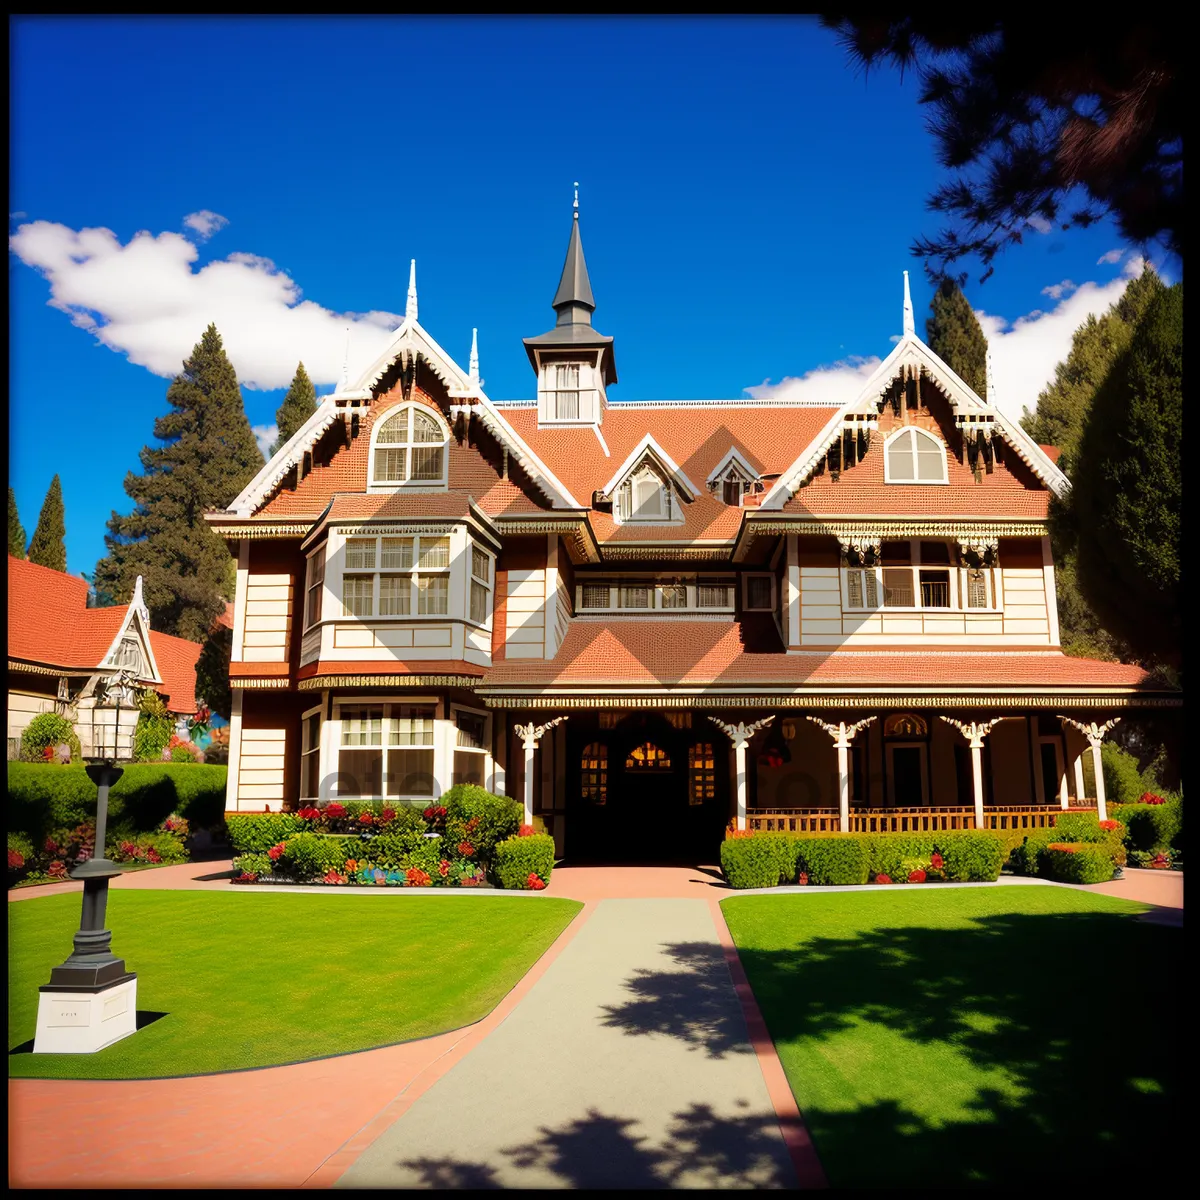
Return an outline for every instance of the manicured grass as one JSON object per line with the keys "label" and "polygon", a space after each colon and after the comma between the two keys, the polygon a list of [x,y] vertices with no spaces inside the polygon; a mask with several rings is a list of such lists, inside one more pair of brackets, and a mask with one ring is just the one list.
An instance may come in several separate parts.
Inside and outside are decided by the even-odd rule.
{"label": "manicured grass", "polygon": [[1129,1184],[1170,1177],[1183,1149],[1182,931],[1134,920],[1147,906],[1064,888],[889,889],[874,893],[742,897],[723,901],[723,911],[801,1111],[833,1187],[939,1187],[979,1184],[1031,1187]]}
{"label": "manicured grass", "polygon": [[[245,894],[112,890],[107,926],[114,931],[113,948],[138,975],[138,1011],[166,1013],[133,1035],[94,1055],[9,1054],[10,1076],[69,1078],[147,1078],[271,1065],[366,1049],[447,1031],[482,1018],[510,990],[583,906],[565,899]],[[66,894],[9,904],[9,1047],[33,1040],[39,988],[68,953],[80,913],[80,895]]]}

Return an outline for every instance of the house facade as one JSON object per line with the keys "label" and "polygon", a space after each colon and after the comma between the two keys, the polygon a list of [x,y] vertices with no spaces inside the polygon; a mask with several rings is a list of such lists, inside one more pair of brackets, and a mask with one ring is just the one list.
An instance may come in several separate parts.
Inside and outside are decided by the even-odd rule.
{"label": "house facade", "polygon": [[851,403],[618,401],[614,339],[598,333],[576,211],[549,332],[524,339],[537,399],[497,403],[484,393],[474,346],[465,372],[418,322],[414,277],[406,317],[377,361],[341,383],[228,509],[207,515],[238,557],[234,612],[229,809],[277,811],[346,797],[424,803],[464,780],[519,798],[570,858],[622,855],[634,840],[654,855],[711,852],[727,825],[805,830],[943,828],[1045,824],[1062,807],[1104,807],[1099,742],[1123,715],[1180,703],[1138,668],[1061,654],[1047,504],[1068,486],[1054,455],[977,395],[917,337],[905,277],[902,337]]}
{"label": "house facade", "polygon": [[139,577],[129,604],[88,609],[86,580],[11,556],[8,561],[8,642],[7,747],[9,760],[19,756],[22,734],[37,715],[52,711],[71,719],[85,756],[119,752],[120,757],[129,757],[138,713],[134,694],[122,696],[119,714],[114,693],[103,686],[120,671],[131,672],[138,686],[159,692],[169,713],[181,721],[196,713],[196,666],[202,646],[152,629]]}

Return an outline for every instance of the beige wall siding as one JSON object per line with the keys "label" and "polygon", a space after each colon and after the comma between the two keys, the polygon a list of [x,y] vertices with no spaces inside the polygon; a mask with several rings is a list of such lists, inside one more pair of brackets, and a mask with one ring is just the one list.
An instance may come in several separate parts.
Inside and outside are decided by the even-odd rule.
{"label": "beige wall siding", "polygon": [[287,659],[292,617],[292,591],[290,575],[249,574],[247,578],[242,640],[241,660],[249,662],[283,662]]}
{"label": "beige wall siding", "polygon": [[247,728],[243,726],[241,732],[238,776],[237,808],[255,810],[270,805],[272,811],[280,811],[284,797],[284,768],[286,735],[284,729]]}
{"label": "beige wall siding", "polygon": [[508,571],[506,607],[506,656],[510,658],[544,658],[546,619],[546,569],[538,569],[512,570]]}

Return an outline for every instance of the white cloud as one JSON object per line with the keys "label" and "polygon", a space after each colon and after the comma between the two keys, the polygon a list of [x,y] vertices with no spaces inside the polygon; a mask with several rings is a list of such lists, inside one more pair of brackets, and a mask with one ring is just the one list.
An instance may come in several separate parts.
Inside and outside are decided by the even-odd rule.
{"label": "white cloud", "polygon": [[1035,215],[1027,219],[1027,224],[1040,234],[1045,234],[1051,231],[1053,224],[1045,218],[1039,215]]}
{"label": "white cloud", "polygon": [[174,377],[209,323],[215,323],[240,382],[247,388],[269,390],[288,386],[301,359],[316,385],[339,381],[349,336],[350,371],[364,368],[381,353],[402,318],[390,312],[338,313],[303,298],[299,286],[269,259],[238,252],[194,270],[200,251],[183,234],[139,232],[123,245],[111,230],[100,228],[73,229],[43,220],[19,225],[10,238],[10,249],[22,262],[40,271],[50,284],[50,303],[106,346],[162,377]]}
{"label": "white cloud", "polygon": [[1047,296],[1056,301],[1076,290],[1077,286],[1072,280],[1064,280],[1060,283],[1048,286],[1042,289],[1042,294]]}
{"label": "white cloud", "polygon": [[271,447],[278,438],[278,427],[275,422],[268,425],[258,425],[252,426],[252,431],[264,458],[269,458]]}
{"label": "white cloud", "polygon": [[1120,260],[1124,253],[1122,249],[1118,248],[1109,251],[1102,255],[1097,261],[1097,265],[1110,264],[1114,264]]}
{"label": "white cloud", "polygon": [[187,215],[183,220],[184,226],[194,231],[202,240],[206,240],[229,223],[228,219],[222,215],[209,210],[201,210]]}
{"label": "white cloud", "polygon": [[839,405],[853,400],[881,361],[879,357],[862,357],[854,356],[827,366],[820,366],[800,376],[786,376],[776,384],[769,381],[743,389],[753,399],[779,399]]}

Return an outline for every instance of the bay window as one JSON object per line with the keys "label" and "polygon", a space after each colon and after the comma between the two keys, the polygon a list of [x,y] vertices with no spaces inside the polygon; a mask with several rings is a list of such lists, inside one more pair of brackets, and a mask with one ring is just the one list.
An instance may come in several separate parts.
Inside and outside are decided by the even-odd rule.
{"label": "bay window", "polygon": [[843,605],[848,610],[876,610],[881,606],[886,609],[937,610],[992,609],[995,589],[991,581],[992,568],[975,569],[967,566],[948,542],[928,540],[883,541],[878,558],[879,565],[871,567],[844,567]]}
{"label": "bay window", "polygon": [[427,615],[448,615],[449,608],[450,536],[438,534],[403,537],[351,538],[346,541],[342,590],[345,615],[357,617]]}
{"label": "bay window", "polygon": [[325,548],[321,546],[307,561],[307,579],[305,613],[305,629],[321,620],[322,611],[325,569]]}
{"label": "bay window", "polygon": [[469,616],[471,621],[481,625],[486,623],[490,609],[489,598],[491,587],[491,560],[489,555],[477,546],[471,545],[471,572]]}

